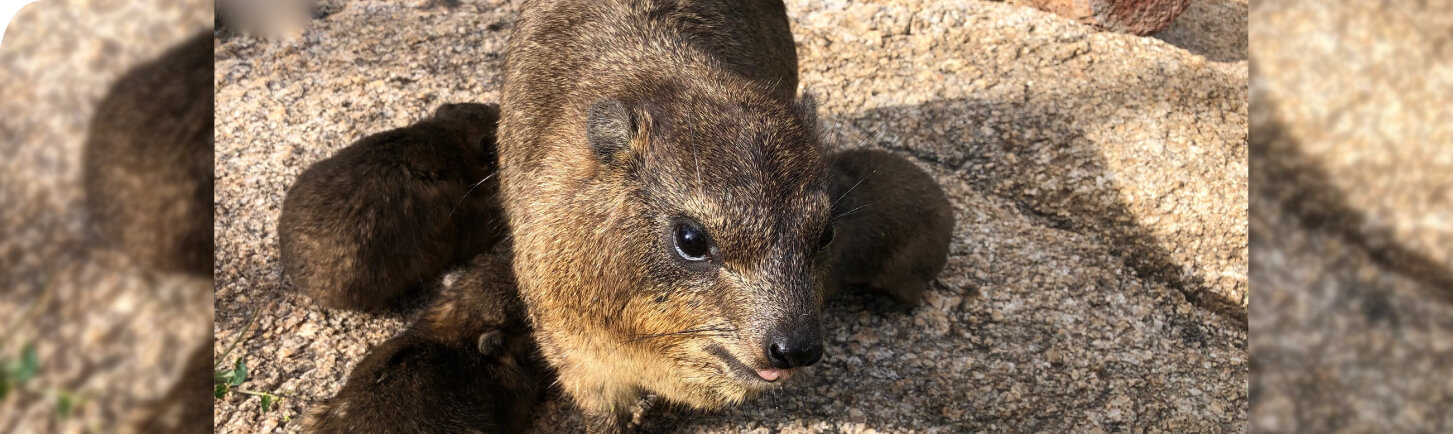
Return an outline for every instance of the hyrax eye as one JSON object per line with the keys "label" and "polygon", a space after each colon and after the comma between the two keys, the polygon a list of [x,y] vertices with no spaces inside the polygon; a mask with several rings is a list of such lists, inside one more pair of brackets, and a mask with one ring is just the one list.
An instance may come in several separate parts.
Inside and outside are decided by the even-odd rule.
{"label": "hyrax eye", "polygon": [[692,222],[680,222],[673,227],[673,238],[675,249],[678,255],[689,261],[703,261],[708,259],[711,254],[712,245],[704,230]]}
{"label": "hyrax eye", "polygon": [[819,249],[824,249],[830,245],[833,240],[835,235],[833,225],[828,225],[821,234],[819,244]]}

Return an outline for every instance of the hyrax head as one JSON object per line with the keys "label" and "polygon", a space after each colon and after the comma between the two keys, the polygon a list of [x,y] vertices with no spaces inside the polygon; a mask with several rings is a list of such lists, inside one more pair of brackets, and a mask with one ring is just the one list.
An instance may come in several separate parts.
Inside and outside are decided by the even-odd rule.
{"label": "hyrax head", "polygon": [[448,103],[438,106],[430,120],[459,132],[462,136],[468,149],[488,167],[493,169],[498,160],[496,146],[499,109],[497,104],[469,103]]}
{"label": "hyrax head", "polygon": [[748,92],[687,92],[668,84],[629,95],[608,96],[595,101],[587,111],[586,136],[594,162],[589,177],[593,182],[614,187],[606,191],[624,230],[604,229],[597,245],[623,261],[614,261],[633,279],[600,300],[611,300],[624,347],[661,368],[656,392],[701,407],[725,405],[792,375],[793,369],[815,364],[823,353],[820,312],[828,244],[832,238],[824,159],[815,135],[815,107],[808,96],[791,105]]}

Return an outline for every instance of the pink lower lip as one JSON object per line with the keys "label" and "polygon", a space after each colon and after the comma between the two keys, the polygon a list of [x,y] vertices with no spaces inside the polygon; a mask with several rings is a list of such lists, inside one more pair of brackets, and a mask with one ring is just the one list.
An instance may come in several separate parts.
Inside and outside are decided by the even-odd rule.
{"label": "pink lower lip", "polygon": [[763,370],[758,370],[757,373],[761,378],[769,382],[774,382],[780,380],[785,380],[789,378],[793,375],[793,370],[789,369],[767,369]]}

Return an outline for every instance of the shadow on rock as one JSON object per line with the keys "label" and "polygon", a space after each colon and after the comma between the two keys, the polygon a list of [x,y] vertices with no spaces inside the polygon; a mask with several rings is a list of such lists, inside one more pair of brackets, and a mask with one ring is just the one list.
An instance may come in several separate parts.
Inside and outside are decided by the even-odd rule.
{"label": "shadow on rock", "polygon": [[1249,9],[1246,3],[1229,0],[1194,0],[1170,27],[1154,35],[1156,38],[1216,62],[1235,62],[1248,60],[1248,21]]}
{"label": "shadow on rock", "polygon": [[[965,217],[964,203],[989,201],[1006,204],[1006,211],[1043,228],[1075,234],[1039,247],[1043,240],[1011,240],[1007,244],[1042,250],[1045,263],[1004,263],[966,259],[963,249],[955,249],[934,290],[971,304],[980,283],[1019,298],[1032,289],[998,281],[1031,275],[1066,274],[1098,294],[1078,294],[1080,306],[1063,315],[1094,319],[1100,310],[1117,308],[1095,304],[1108,296],[1147,299],[1157,313],[1132,320],[1166,324],[1153,326],[1169,336],[1142,339],[1164,339],[1158,352],[1200,351],[1244,344],[1229,341],[1209,323],[1245,333],[1247,312],[1241,301],[1222,297],[1166,250],[1167,243],[1142,224],[1123,201],[1120,186],[1096,143],[1061,115],[1020,102],[992,102],[963,99],[884,108],[824,119],[823,127],[870,132],[863,143],[830,143],[829,148],[876,147],[913,157],[944,182],[944,176],[959,178],[968,188],[946,188],[957,209],[955,245],[981,242],[973,237],[994,226]],[[704,417],[683,409],[655,410],[645,420],[645,433],[711,428],[746,412],[761,420],[763,411],[779,413],[809,428],[822,421],[862,421],[872,428],[889,429],[911,419],[915,426],[939,425],[982,428],[1027,422],[1031,430],[1072,430],[1076,414],[1106,408],[1114,389],[1058,371],[990,380],[935,368],[969,354],[981,362],[1065,367],[1076,363],[1057,360],[1060,346],[1087,348],[1090,344],[1061,336],[1063,326],[1025,318],[997,318],[977,307],[925,306],[913,310],[886,308],[871,294],[849,294],[827,303],[824,326],[839,337],[822,367],[786,390],[767,394],[748,406]],[[967,395],[985,393],[985,388],[1036,404],[1011,410],[980,407],[982,398],[969,399]],[[1143,378],[1147,373],[1142,365],[1108,362],[1095,369],[1097,379]],[[1167,383],[1139,383],[1129,392],[1148,404],[1182,392]],[[1143,422],[1153,425],[1175,418],[1164,409],[1149,405],[1135,410]],[[1136,279],[1157,282],[1179,291],[1118,293]],[[1175,307],[1180,297],[1212,314],[1205,317]],[[872,408],[885,396],[902,397],[897,408]],[[1056,301],[1025,301],[1026,309],[1054,309]],[[1032,272],[977,270],[979,266],[1040,269]],[[1105,263],[1079,259],[1103,256],[1106,250],[1116,259]],[[1231,241],[1226,248],[1240,251],[1239,261],[1245,261],[1244,245]],[[940,309],[951,312],[942,326],[933,322]],[[1055,380],[1077,385],[1071,390],[1057,388]],[[1128,269],[1139,277],[1117,276],[1120,269]],[[1085,326],[1097,334],[1107,327]],[[1105,349],[1112,355],[1131,349]],[[1112,323],[1118,313],[1102,315]],[[1018,343],[1007,348],[1009,335]]]}
{"label": "shadow on rock", "polygon": [[[985,194],[999,197],[1042,226],[1078,233],[1100,240],[1137,273],[1180,290],[1190,302],[1230,320],[1244,331],[1247,313],[1240,300],[1233,300],[1208,289],[1212,283],[1175,260],[1165,246],[1191,242],[1191,237],[1181,237],[1170,244],[1141,224],[1123,201],[1121,189],[1135,187],[1120,185],[1095,143],[1057,114],[1045,113],[1015,117],[1011,124],[997,123],[985,113],[1036,113],[1018,104],[965,100],[946,100],[921,105],[878,109],[839,119],[843,125],[867,131],[884,131],[866,145],[908,154],[936,168],[955,175]],[[940,128],[919,119],[957,119],[960,127]]]}
{"label": "shadow on rock", "polygon": [[[1453,270],[1397,242],[1390,229],[1370,224],[1364,214],[1347,203],[1345,194],[1331,183],[1332,176],[1300,152],[1295,140],[1285,134],[1279,123],[1273,120],[1270,124],[1254,127],[1250,157],[1252,165],[1253,193],[1277,205],[1277,211],[1293,217],[1302,228],[1331,235],[1362,250],[1383,269],[1423,284],[1434,299],[1453,304]],[[1252,250],[1277,247],[1253,241]],[[1257,271],[1254,261],[1252,271]]]}
{"label": "shadow on rock", "polygon": [[1250,266],[1261,302],[1251,320],[1255,325],[1249,389],[1254,430],[1316,432],[1355,431],[1441,431],[1425,424],[1447,414],[1447,388],[1426,380],[1447,369],[1437,344],[1428,344],[1453,326],[1441,313],[1453,305],[1453,270],[1395,241],[1389,229],[1370,223],[1363,213],[1348,203],[1345,193],[1333,184],[1334,176],[1301,151],[1301,146],[1275,117],[1274,105],[1253,96],[1258,115],[1253,117],[1250,152],[1253,212],[1250,224],[1252,260]]}

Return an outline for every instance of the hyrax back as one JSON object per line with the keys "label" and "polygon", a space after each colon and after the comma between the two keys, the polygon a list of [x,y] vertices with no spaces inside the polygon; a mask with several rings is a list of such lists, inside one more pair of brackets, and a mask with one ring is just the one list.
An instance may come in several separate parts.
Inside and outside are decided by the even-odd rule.
{"label": "hyrax back", "polygon": [[213,261],[213,92],[212,31],[198,33],[155,59],[131,70],[116,81],[99,104],[92,119],[84,151],[84,179],[92,238],[103,245],[114,246],[146,268],[211,276]]}
{"label": "hyrax back", "polygon": [[544,355],[557,370],[561,387],[588,414],[593,431],[620,429],[624,411],[644,391],[697,408],[718,408],[744,399],[821,357],[820,320],[821,286],[827,255],[821,245],[829,221],[825,163],[816,137],[812,103],[796,99],[796,58],[784,5],[779,0],[699,1],[562,0],[529,2],[515,28],[507,61],[500,130],[501,190],[515,248],[514,268]]}
{"label": "hyrax back", "polygon": [[516,433],[530,425],[533,408],[538,404],[549,375],[537,353],[513,284],[508,256],[484,256],[471,263],[466,273],[440,295],[426,313],[409,330],[375,348],[357,365],[337,395],[314,408],[305,424],[306,431],[326,433],[419,433]]}
{"label": "hyrax back", "polygon": [[828,291],[838,291],[845,285],[860,285],[890,294],[901,303],[915,305],[920,302],[924,291],[945,265],[954,225],[952,207],[939,185],[925,172],[906,159],[883,150],[850,150],[831,156],[831,194],[836,200],[833,210],[837,232],[832,244],[833,270],[828,277]]}
{"label": "hyrax back", "polygon": [[382,309],[407,289],[422,286],[449,265],[486,250],[504,235],[505,227],[497,202],[496,159],[494,155],[494,132],[499,110],[491,104],[445,104],[432,117],[412,125],[366,137],[308,168],[300,175],[286,198],[278,226],[283,267],[294,285],[326,307],[365,310]]}

